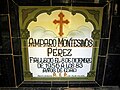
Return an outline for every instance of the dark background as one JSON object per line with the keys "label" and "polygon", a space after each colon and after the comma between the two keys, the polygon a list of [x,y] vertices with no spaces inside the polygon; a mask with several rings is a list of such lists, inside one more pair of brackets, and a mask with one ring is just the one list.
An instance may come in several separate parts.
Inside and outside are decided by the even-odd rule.
{"label": "dark background", "polygon": [[[0,87],[14,87],[18,86],[22,83],[23,79],[22,68],[22,60],[21,43],[20,38],[21,40],[20,34],[19,23],[18,10],[18,6],[29,6],[33,5],[46,6],[58,6],[60,5],[65,6],[69,6],[71,5],[71,1],[69,0],[0,0]],[[114,86],[120,86],[120,3],[117,1],[119,0],[112,0],[110,6],[106,6],[104,10],[103,24],[101,36],[100,40],[100,44],[98,62],[97,75],[96,79],[101,86],[111,87]],[[79,82],[69,82],[69,85],[67,82],[63,82],[61,86],[60,83],[61,82],[54,82],[53,81],[52,86],[50,82],[40,82],[42,83],[38,85],[43,85],[43,87],[67,87],[79,87],[81,86]],[[80,6],[78,5],[87,6],[101,6],[105,4],[107,2],[104,0],[99,0],[99,2],[93,4],[94,0],[72,0],[72,5],[75,6]],[[25,85],[28,87],[29,85],[30,84]],[[28,89],[30,88],[26,89],[24,90],[30,90]],[[89,84],[87,84],[88,86],[89,88]],[[60,90],[60,88],[58,88],[58,90]],[[112,16],[109,18],[107,17]]]}

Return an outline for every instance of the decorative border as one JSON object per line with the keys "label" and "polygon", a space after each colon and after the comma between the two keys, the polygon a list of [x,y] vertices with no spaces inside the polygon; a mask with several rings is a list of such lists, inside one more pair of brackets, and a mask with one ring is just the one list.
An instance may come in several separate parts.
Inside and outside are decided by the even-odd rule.
{"label": "decorative border", "polygon": [[[22,52],[22,56],[23,62],[24,80],[27,81],[95,81],[96,71],[97,65],[97,61],[98,57],[99,47],[101,32],[102,22],[102,18],[103,8],[101,7],[96,7],[98,8],[92,7],[72,7],[72,8],[68,6],[64,7],[54,6],[48,6],[44,7],[40,6],[19,6],[19,14],[20,28],[21,36]],[[27,40],[28,39],[30,35],[29,34],[29,30],[28,32],[27,27],[31,21],[35,21],[37,20],[36,18],[40,13],[44,13],[45,12],[50,15],[52,11],[56,10],[60,10],[60,9],[64,10],[68,10],[69,11],[74,15],[77,13],[80,13],[85,16],[86,20],[84,21],[88,22],[88,21],[92,23],[94,27],[94,29],[92,33],[92,37],[94,41],[94,47],[92,51],[92,60],[91,69],[87,76],[87,77],[84,78],[80,77],[61,77],[44,78],[42,77],[41,79],[40,77],[38,78],[32,77],[32,74],[29,69],[28,57],[28,53]]]}

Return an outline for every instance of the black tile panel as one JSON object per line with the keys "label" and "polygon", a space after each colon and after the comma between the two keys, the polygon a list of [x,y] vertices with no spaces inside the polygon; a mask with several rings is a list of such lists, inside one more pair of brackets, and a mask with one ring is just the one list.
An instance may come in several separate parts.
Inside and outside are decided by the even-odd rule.
{"label": "black tile panel", "polygon": [[9,25],[9,20],[8,15],[0,15],[0,33],[1,35],[0,36],[4,38],[10,38],[10,34]]}
{"label": "black tile panel", "polygon": [[97,65],[96,76],[95,80],[101,87],[103,83],[104,70],[105,68],[106,57],[99,56],[98,59]]}
{"label": "black tile panel", "polygon": [[94,3],[94,0],[52,0],[52,6],[91,6],[92,7],[97,5],[98,6],[103,6],[104,4],[103,5],[101,4],[98,5],[98,3]]}
{"label": "black tile panel", "polygon": [[51,81],[25,81],[19,86],[22,87],[52,87]]}
{"label": "black tile panel", "polygon": [[52,5],[55,6],[70,6],[72,1],[70,0],[52,0]]}
{"label": "black tile panel", "polygon": [[73,2],[77,2],[75,3],[79,2],[77,3],[84,2],[85,3],[90,2],[94,2],[94,0],[70,0]]}
{"label": "black tile panel", "polygon": [[87,6],[94,7],[98,7],[96,6],[100,7],[104,7],[107,3],[106,0],[71,0],[72,2],[72,6],[85,6],[89,7]]}
{"label": "black tile panel", "polygon": [[120,4],[119,0],[117,0],[118,7],[117,8],[117,15],[120,16]]}
{"label": "black tile panel", "polygon": [[2,49],[2,43],[1,40],[2,42],[1,32],[0,33],[0,52]]}
{"label": "black tile panel", "polygon": [[14,56],[15,69],[16,75],[17,86],[21,84],[23,81],[23,71],[22,60],[22,56]]}
{"label": "black tile panel", "polygon": [[14,0],[14,2],[15,2],[20,6],[50,6],[50,1],[52,0]]}
{"label": "black tile panel", "polygon": [[0,38],[0,54],[12,54],[11,43],[11,42],[10,38]]}
{"label": "black tile panel", "polygon": [[109,87],[106,86],[102,87],[73,87],[75,88],[71,87],[73,88],[67,87],[63,88],[65,87],[57,87],[59,88],[53,87],[24,87],[20,88],[22,87],[16,88],[5,88],[7,87],[0,88],[0,90],[120,90],[120,88],[117,86],[107,86]]}
{"label": "black tile panel", "polygon": [[69,85],[68,86],[68,81],[56,81],[52,82],[52,87],[62,87],[60,86],[64,87],[68,87]]}
{"label": "black tile panel", "polygon": [[87,5],[85,6],[92,4],[91,7],[94,3],[94,0],[52,0],[52,5],[55,6],[82,6]]}
{"label": "black tile panel", "polygon": [[80,87],[81,85],[80,86],[80,81],[69,81],[69,87]]}
{"label": "black tile panel", "polygon": [[16,55],[22,55],[21,46],[21,38],[12,38],[12,41],[13,45],[12,43],[13,47],[13,54]]}
{"label": "black tile panel", "polygon": [[1,1],[0,2],[0,14],[8,14],[8,0],[3,0]]}
{"label": "black tile panel", "polygon": [[1,73],[0,78],[0,87],[15,87],[15,79],[14,75],[13,62],[12,55],[0,55],[0,65],[1,63],[0,68],[1,71],[0,72]]}
{"label": "black tile panel", "polygon": [[109,55],[107,60],[107,64],[105,73],[104,82],[104,86],[118,86],[119,85],[120,87],[120,82],[119,84],[120,80],[120,55]]}
{"label": "black tile panel", "polygon": [[108,47],[108,43],[109,39],[100,39],[99,51],[99,55],[101,55],[106,56]]}
{"label": "black tile panel", "polygon": [[[108,1],[107,0],[99,0],[99,3],[103,3]],[[111,0],[109,0],[109,1],[110,1]]]}
{"label": "black tile panel", "polygon": [[98,87],[99,85],[94,81],[69,81],[69,87]]}
{"label": "black tile panel", "polygon": [[11,52],[11,46],[10,33],[9,24],[9,20],[8,15],[0,15],[0,54],[11,54],[12,50]]}
{"label": "black tile panel", "polygon": [[20,33],[19,22],[18,7],[17,3],[16,5],[12,0],[9,0],[9,7],[10,17],[11,29],[12,37],[20,37]]}
{"label": "black tile panel", "polygon": [[61,88],[57,87],[58,88],[54,87],[51,87],[50,90],[61,90]]}
{"label": "black tile panel", "polygon": [[112,5],[110,8],[111,3],[107,4],[106,4],[103,9],[103,16],[102,21],[102,25],[101,38],[109,38],[110,32],[110,27],[111,21],[111,17],[112,11],[111,13],[112,9]]}
{"label": "black tile panel", "polygon": [[112,22],[111,31],[110,43],[109,48],[109,53],[112,54],[120,54],[120,16],[118,17],[113,17],[112,21],[113,20]]}

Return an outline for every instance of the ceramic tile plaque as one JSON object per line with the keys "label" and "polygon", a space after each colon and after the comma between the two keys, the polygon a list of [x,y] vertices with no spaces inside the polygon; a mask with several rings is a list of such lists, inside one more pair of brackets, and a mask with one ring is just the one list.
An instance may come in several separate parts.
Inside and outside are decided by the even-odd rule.
{"label": "ceramic tile plaque", "polygon": [[22,50],[23,68],[24,76],[24,80],[27,81],[95,81],[97,63],[99,47],[101,31],[102,23],[102,18],[103,8],[101,7],[89,7],[67,6],[44,6],[46,7],[40,6],[19,6],[19,14],[20,30],[21,34]]}

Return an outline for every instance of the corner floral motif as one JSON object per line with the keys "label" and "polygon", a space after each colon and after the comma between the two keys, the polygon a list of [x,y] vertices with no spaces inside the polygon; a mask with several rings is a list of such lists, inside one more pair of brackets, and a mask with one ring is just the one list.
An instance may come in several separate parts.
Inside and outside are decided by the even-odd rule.
{"label": "corner floral motif", "polygon": [[30,34],[28,30],[21,30],[21,38],[26,39],[28,39],[30,36]]}
{"label": "corner floral motif", "polygon": [[94,30],[92,33],[92,38],[95,39],[100,39],[100,30]]}
{"label": "corner floral motif", "polygon": [[86,75],[89,77],[95,77],[95,71],[91,71]]}
{"label": "corner floral motif", "polygon": [[28,9],[23,9],[22,12],[22,23],[24,23],[24,22],[28,16],[28,14],[32,13],[33,11],[37,9],[38,8],[32,8]]}
{"label": "corner floral motif", "polygon": [[87,9],[88,12],[93,15],[98,24],[99,24],[99,19],[100,11],[96,10],[89,10]]}

